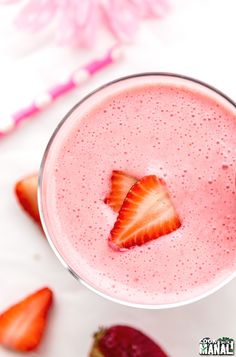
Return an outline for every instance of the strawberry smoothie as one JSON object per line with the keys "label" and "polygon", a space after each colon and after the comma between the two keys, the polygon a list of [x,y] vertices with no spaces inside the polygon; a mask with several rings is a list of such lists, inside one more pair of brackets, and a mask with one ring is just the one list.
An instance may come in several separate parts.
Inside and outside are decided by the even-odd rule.
{"label": "strawberry smoothie", "polygon": [[[236,190],[235,186],[236,164],[236,112],[235,105],[217,92],[199,83],[176,76],[151,74],[127,78],[105,86],[88,97],[73,109],[59,127],[49,145],[44,159],[41,189],[41,209],[43,213],[44,225],[51,242],[58,254],[73,273],[89,286],[113,299],[132,304],[161,306],[189,301],[214,289],[234,274],[236,269]],[[143,245],[124,251],[113,250],[107,242],[118,215],[103,201],[110,191],[110,178],[113,170],[121,170],[135,177],[142,177],[146,175],[155,175],[165,181],[175,207],[181,219],[181,227],[170,233],[162,236]]]}

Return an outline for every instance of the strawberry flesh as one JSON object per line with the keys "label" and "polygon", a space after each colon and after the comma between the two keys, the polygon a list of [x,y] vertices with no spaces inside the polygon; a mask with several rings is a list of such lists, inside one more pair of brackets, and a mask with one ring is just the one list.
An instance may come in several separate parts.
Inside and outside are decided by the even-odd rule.
{"label": "strawberry flesh", "polygon": [[120,209],[127,194],[130,189],[135,183],[137,180],[136,178],[118,170],[114,170],[112,173],[111,180],[111,189],[109,195],[105,198],[104,202],[110,206],[113,210],[115,212],[119,212]]}
{"label": "strawberry flesh", "polygon": [[156,343],[143,333],[138,330],[128,326],[117,325],[104,330],[99,331],[95,336],[95,340],[94,344],[90,353],[90,357],[167,357],[167,355]]}
{"label": "strawberry flesh", "polygon": [[21,352],[25,352],[35,350],[41,342],[45,328],[49,309],[52,303],[53,293],[49,288],[44,288],[30,295],[20,302],[10,308],[0,315],[0,344],[9,349]]}
{"label": "strawberry flesh", "polygon": [[173,205],[165,182],[161,179],[153,175],[143,177],[133,185],[126,197],[121,208],[117,219],[109,237],[109,243],[112,248],[116,250],[124,250],[138,245],[139,246],[164,235],[171,233],[181,226],[181,221]]}
{"label": "strawberry flesh", "polygon": [[16,183],[15,188],[15,193],[18,200],[18,201],[25,212],[27,212],[35,222],[41,226],[41,222],[38,207],[37,192],[38,180],[38,176],[39,175],[35,174],[26,177]]}

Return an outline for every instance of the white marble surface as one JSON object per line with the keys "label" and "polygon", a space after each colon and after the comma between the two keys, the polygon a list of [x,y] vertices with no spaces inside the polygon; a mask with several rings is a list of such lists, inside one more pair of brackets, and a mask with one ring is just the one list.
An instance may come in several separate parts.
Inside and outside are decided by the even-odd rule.
{"label": "white marble surface", "polygon": [[[125,59],[94,78],[80,89],[75,91],[59,101],[53,106],[0,143],[0,287],[0,310],[41,286],[50,285],[55,292],[55,303],[46,337],[39,351],[27,356],[56,357],[86,357],[92,334],[99,325],[126,323],[142,328],[162,344],[171,357],[198,357],[198,340],[206,336],[217,338],[224,335],[236,338],[236,284],[235,280],[210,297],[188,306],[163,311],[145,311],[128,308],[106,301],[92,293],[75,281],[62,267],[35,226],[21,211],[15,201],[12,188],[15,182],[20,176],[37,169],[45,146],[55,126],[67,111],[82,97],[97,86],[120,76],[143,71],[170,71],[192,76],[208,82],[235,98],[236,92],[236,79],[235,26],[236,0],[172,0],[173,5],[172,12],[163,20],[143,25],[134,44],[125,49]],[[10,25],[13,9],[0,8],[0,94],[1,100],[0,117],[20,107],[36,94],[93,56],[91,52],[58,48],[52,42],[50,33],[32,36],[14,32]],[[98,53],[108,45],[109,39],[105,39],[97,44],[94,54]],[[13,353],[0,349],[0,357],[14,357]]]}

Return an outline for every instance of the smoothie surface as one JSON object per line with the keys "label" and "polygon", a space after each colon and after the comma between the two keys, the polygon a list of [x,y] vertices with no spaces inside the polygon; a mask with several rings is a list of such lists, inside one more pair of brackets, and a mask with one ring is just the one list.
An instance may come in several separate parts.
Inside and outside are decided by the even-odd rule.
{"label": "smoothie surface", "polygon": [[[235,107],[210,89],[183,79],[173,77],[166,81],[154,76],[123,80],[97,92],[75,109],[61,127],[50,147],[44,169],[42,185],[42,204],[46,224],[53,243],[69,267],[86,282],[99,291],[117,299],[136,304],[167,304],[186,301],[213,289],[236,271],[236,190],[235,186],[236,164],[236,111]],[[109,191],[112,170],[121,170],[136,177],[155,175],[164,179],[182,221],[182,226],[175,231],[142,246],[123,252],[113,251],[108,244],[108,238],[117,216],[103,201]]]}

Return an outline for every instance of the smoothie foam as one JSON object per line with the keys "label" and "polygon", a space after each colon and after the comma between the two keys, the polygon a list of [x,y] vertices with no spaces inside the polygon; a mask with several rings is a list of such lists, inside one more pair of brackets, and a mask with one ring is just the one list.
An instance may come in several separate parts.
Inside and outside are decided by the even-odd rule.
{"label": "smoothie foam", "polygon": [[[199,84],[178,78],[152,75],[127,79],[113,84],[93,94],[72,112],[57,133],[50,147],[44,167],[42,186],[42,204],[46,225],[53,243],[69,267],[86,282],[96,289],[114,298],[137,304],[166,304],[184,301],[205,293],[214,288],[236,270],[236,197],[235,178],[236,156],[236,111],[234,106],[218,94]],[[125,252],[115,252],[107,245],[108,237],[116,219],[116,215],[103,201],[109,191],[112,170],[121,170],[139,178],[151,173],[165,179],[176,208],[182,219],[182,227],[168,235],[162,237],[140,247],[136,247]]]}

